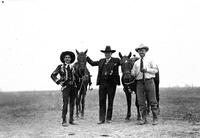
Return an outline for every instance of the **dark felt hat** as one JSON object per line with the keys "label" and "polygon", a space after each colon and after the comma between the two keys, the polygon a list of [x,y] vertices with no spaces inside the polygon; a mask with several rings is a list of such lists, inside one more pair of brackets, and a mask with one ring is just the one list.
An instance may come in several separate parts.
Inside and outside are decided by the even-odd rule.
{"label": "dark felt hat", "polygon": [[71,57],[71,62],[72,64],[75,60],[75,54],[73,52],[69,51],[65,51],[61,53],[60,58],[61,62],[64,63],[64,58],[67,54],[68,55]]}
{"label": "dark felt hat", "polygon": [[101,52],[106,53],[110,52],[113,53],[117,51],[115,50],[111,50],[111,47],[110,46],[106,46],[105,50],[101,50]]}

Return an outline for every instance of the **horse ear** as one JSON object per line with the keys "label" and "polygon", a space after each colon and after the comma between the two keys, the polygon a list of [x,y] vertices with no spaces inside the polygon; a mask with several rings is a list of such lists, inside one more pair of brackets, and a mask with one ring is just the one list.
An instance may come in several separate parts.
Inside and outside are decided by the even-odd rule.
{"label": "horse ear", "polygon": [[76,48],[76,52],[79,56],[79,53],[77,49]]}
{"label": "horse ear", "polygon": [[88,52],[88,48],[84,53],[86,54]]}
{"label": "horse ear", "polygon": [[130,58],[132,54],[131,51],[128,56],[128,58]]}
{"label": "horse ear", "polygon": [[122,55],[120,51],[119,54],[119,56],[122,60]]}

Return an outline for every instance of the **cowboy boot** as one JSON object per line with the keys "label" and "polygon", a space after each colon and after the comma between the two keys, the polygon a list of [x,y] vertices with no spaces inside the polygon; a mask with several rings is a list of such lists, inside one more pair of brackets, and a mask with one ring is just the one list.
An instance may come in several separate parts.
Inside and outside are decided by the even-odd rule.
{"label": "cowboy boot", "polygon": [[62,117],[62,126],[65,127],[67,126],[66,117]]}
{"label": "cowboy boot", "polygon": [[153,119],[152,125],[157,125],[158,123],[157,110],[154,109],[153,111],[152,109]]}
{"label": "cowboy boot", "polygon": [[147,123],[146,112],[146,110],[145,110],[141,112],[142,118],[141,120],[138,120],[138,125],[143,125]]}
{"label": "cowboy boot", "polygon": [[150,105],[147,104],[147,114],[149,117],[150,113]]}

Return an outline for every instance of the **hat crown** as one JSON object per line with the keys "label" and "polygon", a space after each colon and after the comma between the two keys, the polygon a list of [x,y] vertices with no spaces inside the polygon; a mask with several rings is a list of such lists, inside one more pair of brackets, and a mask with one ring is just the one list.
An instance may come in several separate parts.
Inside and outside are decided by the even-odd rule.
{"label": "hat crown", "polygon": [[140,48],[144,47],[145,45],[144,44],[140,44],[139,47]]}
{"label": "hat crown", "polygon": [[106,46],[105,51],[111,51],[111,47],[110,46]]}
{"label": "hat crown", "polygon": [[135,50],[137,53],[139,49],[146,49],[147,52],[149,49],[149,47],[144,45],[145,44],[140,44]]}
{"label": "hat crown", "polygon": [[113,51],[109,45],[107,46],[106,46],[105,50],[101,50],[101,52],[105,52],[103,53],[108,52],[114,53],[115,51],[114,49]]}

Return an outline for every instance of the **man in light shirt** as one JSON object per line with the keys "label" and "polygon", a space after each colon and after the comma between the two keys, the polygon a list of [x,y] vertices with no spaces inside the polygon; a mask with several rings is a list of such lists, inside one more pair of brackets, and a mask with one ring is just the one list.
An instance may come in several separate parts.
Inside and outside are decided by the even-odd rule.
{"label": "man in light shirt", "polygon": [[151,124],[155,125],[158,124],[157,111],[157,103],[155,90],[155,86],[153,78],[155,78],[155,75],[158,71],[156,64],[154,64],[152,60],[145,56],[147,51],[149,50],[149,47],[142,44],[140,46],[135,49],[135,51],[139,53],[140,57],[140,59],[136,61],[133,67],[131,72],[134,77],[135,75],[137,84],[136,87],[136,93],[138,101],[140,111],[142,116],[142,120],[139,120],[139,124],[142,125],[147,123],[146,114],[147,116],[146,101],[148,100],[151,107],[151,109],[153,116],[153,123]]}

